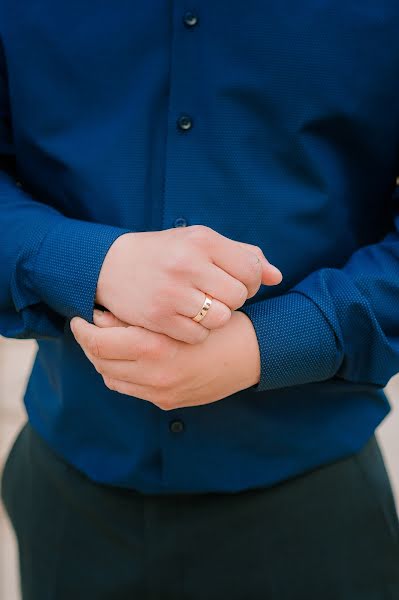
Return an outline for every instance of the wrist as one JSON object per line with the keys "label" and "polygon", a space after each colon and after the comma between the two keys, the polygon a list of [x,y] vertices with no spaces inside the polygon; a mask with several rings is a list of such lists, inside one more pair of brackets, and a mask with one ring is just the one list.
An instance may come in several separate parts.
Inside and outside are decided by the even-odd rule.
{"label": "wrist", "polygon": [[95,303],[105,307],[111,310],[112,302],[113,291],[115,291],[115,280],[117,276],[119,263],[126,252],[124,248],[126,246],[127,236],[131,236],[132,234],[128,232],[118,237],[112,244],[108,250],[101,267],[98,277],[95,298]]}
{"label": "wrist", "polygon": [[240,381],[241,389],[245,389],[256,385],[260,382],[261,368],[260,351],[257,336],[251,320],[246,314],[239,311],[234,311],[231,318],[232,324],[234,324],[234,331],[233,338],[230,342],[236,354],[234,362],[236,367],[236,371]]}

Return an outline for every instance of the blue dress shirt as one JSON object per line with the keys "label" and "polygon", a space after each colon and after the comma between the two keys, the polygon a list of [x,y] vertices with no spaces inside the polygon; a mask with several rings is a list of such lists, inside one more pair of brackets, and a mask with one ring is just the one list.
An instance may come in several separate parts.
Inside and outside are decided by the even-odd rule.
{"label": "blue dress shirt", "polygon": [[[24,399],[31,424],[59,455],[96,481],[152,493],[231,491],[270,485],[359,450],[390,409],[382,388],[399,368],[399,201],[395,191],[399,154],[399,12],[397,0],[318,0],[173,2],[158,1],[4,0],[0,6],[1,66],[0,103],[0,331],[4,336],[37,339],[39,349]],[[68,323],[75,314],[91,321],[98,273],[108,249],[117,237],[128,231],[156,230],[202,223],[229,237],[261,246],[269,260],[281,269],[285,278],[279,287],[264,287],[243,308],[254,324],[261,351],[261,379],[258,385],[209,405],[164,411],[150,403],[108,390],[73,338]]]}

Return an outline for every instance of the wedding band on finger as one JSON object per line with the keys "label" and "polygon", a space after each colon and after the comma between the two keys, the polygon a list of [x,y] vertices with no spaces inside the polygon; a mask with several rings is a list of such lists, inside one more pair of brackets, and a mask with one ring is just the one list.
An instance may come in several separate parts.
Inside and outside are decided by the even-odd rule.
{"label": "wedding band on finger", "polygon": [[205,299],[202,307],[195,317],[191,319],[196,322],[200,322],[206,315],[212,304],[212,298],[206,295],[205,294]]}

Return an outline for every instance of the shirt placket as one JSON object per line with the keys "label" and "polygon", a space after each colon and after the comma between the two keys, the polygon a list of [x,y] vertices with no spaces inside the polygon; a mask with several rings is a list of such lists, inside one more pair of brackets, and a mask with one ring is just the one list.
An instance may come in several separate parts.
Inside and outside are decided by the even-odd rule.
{"label": "shirt placket", "polygon": [[[198,48],[201,19],[200,11],[190,3],[189,7],[184,0],[176,0],[173,4],[173,13],[171,47],[170,51],[169,100],[164,179],[163,212],[162,218],[163,228],[184,227],[194,224],[190,216],[190,174],[195,166],[190,161],[191,152],[187,152],[188,147],[195,143],[196,129],[203,126],[197,104],[198,78]],[[186,436],[191,434],[185,411],[178,409],[169,411],[163,411],[160,420],[160,433],[163,471],[162,475],[164,485],[169,486],[181,480],[182,473],[178,466],[182,461]]]}

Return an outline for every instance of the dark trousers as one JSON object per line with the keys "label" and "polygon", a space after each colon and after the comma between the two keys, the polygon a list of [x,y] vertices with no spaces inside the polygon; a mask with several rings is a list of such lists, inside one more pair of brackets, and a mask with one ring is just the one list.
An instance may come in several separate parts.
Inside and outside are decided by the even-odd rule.
{"label": "dark trousers", "polygon": [[18,538],[23,596],[24,600],[338,600],[399,600],[399,528],[390,485],[376,440],[372,437],[359,454],[270,488],[253,490],[232,494],[190,494],[167,496],[145,495],[135,492],[96,484],[55,455],[27,424],[21,431],[9,455],[3,477],[2,496]]}

